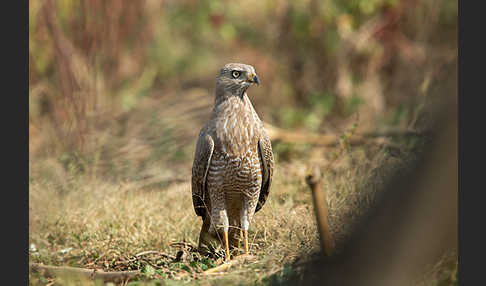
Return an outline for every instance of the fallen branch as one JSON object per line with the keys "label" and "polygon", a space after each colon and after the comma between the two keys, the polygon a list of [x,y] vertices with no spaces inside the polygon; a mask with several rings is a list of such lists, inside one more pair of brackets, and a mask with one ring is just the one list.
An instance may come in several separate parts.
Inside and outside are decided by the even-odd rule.
{"label": "fallen branch", "polygon": [[[264,123],[265,128],[271,140],[278,141],[278,140],[290,143],[304,143],[327,146],[338,146],[342,136],[335,134],[324,134],[305,132],[298,132],[285,130],[271,125],[267,123]],[[366,143],[372,143],[381,145],[385,145],[393,147],[399,147],[392,143],[385,141],[380,137],[415,136],[419,136],[420,133],[410,130],[388,130],[381,132],[372,132],[360,134],[354,134],[345,139],[351,145],[358,145]]]}
{"label": "fallen branch", "polygon": [[306,181],[310,188],[312,192],[313,201],[315,213],[321,246],[323,253],[329,257],[332,253],[334,248],[334,243],[331,237],[329,224],[327,217],[327,208],[326,197],[321,188],[321,176],[319,168],[316,166],[314,166],[311,173],[306,177]]}
{"label": "fallen branch", "polygon": [[42,272],[43,276],[50,278],[58,276],[67,276],[65,275],[79,276],[93,280],[102,280],[105,282],[122,282],[134,277],[141,273],[138,271],[128,271],[106,272],[96,269],[90,269],[80,268],[65,266],[54,266],[44,265],[36,263],[31,263],[30,267],[33,272]]}

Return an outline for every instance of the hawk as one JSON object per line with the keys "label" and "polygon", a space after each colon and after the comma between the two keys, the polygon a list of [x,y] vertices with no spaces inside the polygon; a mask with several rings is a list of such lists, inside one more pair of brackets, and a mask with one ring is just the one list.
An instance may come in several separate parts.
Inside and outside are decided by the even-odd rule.
{"label": "hawk", "polygon": [[274,159],[270,140],[246,92],[251,85],[260,83],[253,66],[239,63],[228,63],[220,71],[216,80],[215,98],[214,105],[210,119],[201,130],[197,142],[192,170],[192,196],[193,204],[196,214],[202,218],[203,223],[199,238],[199,249],[208,246],[211,241],[223,244],[225,251],[225,261],[230,259],[229,247],[235,248],[239,246],[240,238],[243,238],[245,254],[249,254],[248,243],[248,229],[255,213],[259,211],[265,203],[269,194],[273,171]]}

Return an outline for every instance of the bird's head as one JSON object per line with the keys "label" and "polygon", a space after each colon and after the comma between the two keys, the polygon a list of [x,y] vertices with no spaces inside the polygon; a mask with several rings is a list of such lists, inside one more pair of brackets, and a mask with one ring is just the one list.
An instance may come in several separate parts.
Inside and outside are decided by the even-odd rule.
{"label": "bird's head", "polygon": [[259,85],[260,81],[253,66],[240,63],[228,63],[221,69],[217,77],[216,83],[216,87],[217,93],[221,93],[225,94],[229,93],[233,95],[237,95],[241,97],[252,84],[256,84]]}

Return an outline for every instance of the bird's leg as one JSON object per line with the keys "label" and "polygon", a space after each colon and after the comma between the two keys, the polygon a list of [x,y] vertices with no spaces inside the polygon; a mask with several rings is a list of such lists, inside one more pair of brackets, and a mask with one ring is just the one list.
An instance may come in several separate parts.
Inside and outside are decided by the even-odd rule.
{"label": "bird's leg", "polygon": [[229,246],[228,236],[229,226],[229,222],[226,210],[224,209],[218,209],[220,210],[213,209],[212,214],[212,220],[218,223],[214,224],[211,224],[210,228],[212,233],[216,233],[216,234],[220,233],[221,228],[223,228],[223,241],[219,238],[225,249],[225,261],[229,261],[230,259]]}
{"label": "bird's leg", "polygon": [[243,233],[243,238],[245,254],[249,254],[248,239],[249,217],[248,219],[248,206],[246,197],[243,201],[243,204],[241,209],[240,218],[241,222],[240,222]]}
{"label": "bird's leg", "polygon": [[245,254],[249,254],[248,239],[248,230],[245,230],[244,233],[244,244]]}
{"label": "bird's leg", "polygon": [[222,209],[224,210],[220,210],[219,216],[220,218],[221,224],[222,222],[224,240],[225,254],[225,261],[229,261],[230,260],[229,243],[228,235],[229,227],[229,220],[228,218],[226,209]]}
{"label": "bird's leg", "polygon": [[[243,239],[243,231],[241,227],[241,226],[240,224],[239,233],[239,237],[240,241],[239,239],[240,243]],[[238,249],[240,245],[241,244],[238,244]]]}
{"label": "bird's leg", "polygon": [[249,254],[249,244],[248,235],[249,225],[252,220],[254,213],[255,213],[256,205],[258,197],[254,198],[249,197],[245,196],[243,200],[243,204],[241,209],[240,218],[241,222],[241,226],[243,233],[244,246],[245,254]]}
{"label": "bird's leg", "polygon": [[225,261],[229,261],[230,259],[229,245],[228,236],[229,226],[229,222],[226,210],[225,210],[223,211],[222,212],[222,216],[221,216],[223,223],[224,236],[225,252]]}
{"label": "bird's leg", "polygon": [[224,236],[225,252],[225,261],[229,261],[230,259],[229,245],[228,236],[228,231],[224,231]]}
{"label": "bird's leg", "polygon": [[[229,225],[229,220],[228,215],[226,209],[225,200],[222,192],[218,189],[214,189],[209,193],[211,202],[211,221],[214,222],[210,226],[211,233],[216,233],[220,241],[224,246],[225,250],[225,261],[230,260],[229,245],[228,237]],[[223,241],[221,241],[219,234],[222,227],[223,229]]]}

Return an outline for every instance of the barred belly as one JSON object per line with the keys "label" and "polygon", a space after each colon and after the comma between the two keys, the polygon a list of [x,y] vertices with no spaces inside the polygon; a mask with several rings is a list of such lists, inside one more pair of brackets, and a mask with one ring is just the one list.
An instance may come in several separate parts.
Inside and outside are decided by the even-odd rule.
{"label": "barred belly", "polygon": [[249,197],[253,197],[260,189],[262,182],[262,166],[258,154],[253,153],[247,154],[251,156],[229,156],[223,153],[219,153],[214,152],[209,168],[207,178],[208,188],[214,187],[218,189],[223,189],[224,193],[243,193]]}
{"label": "barred belly", "polygon": [[231,156],[221,152],[215,152],[212,158],[207,177],[208,190],[212,196],[211,205],[218,210],[224,208],[228,210],[228,214],[230,225],[239,225],[240,213],[244,201],[248,202],[246,206],[252,216],[257,203],[262,183],[262,164],[258,152],[249,152],[244,156]]}

